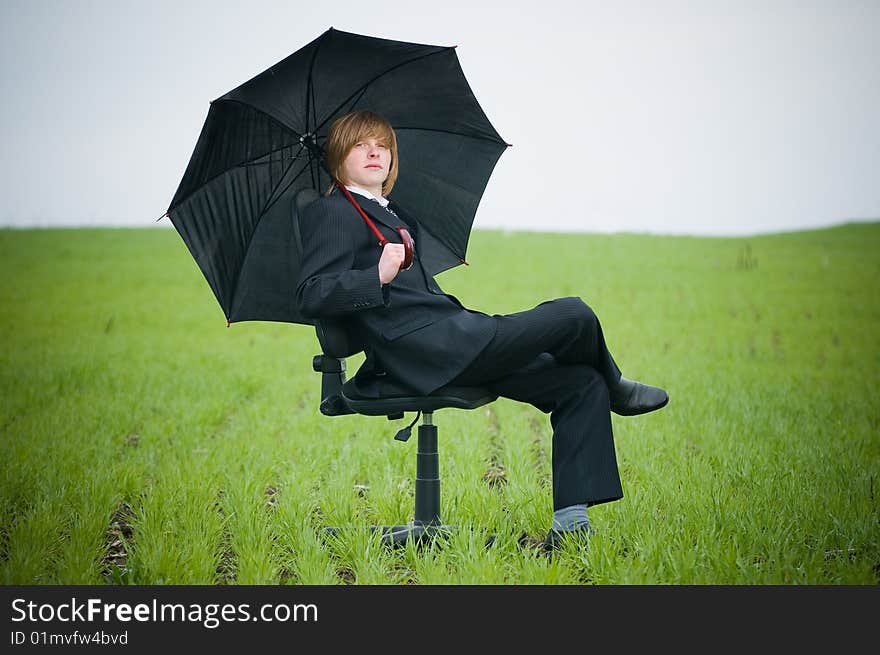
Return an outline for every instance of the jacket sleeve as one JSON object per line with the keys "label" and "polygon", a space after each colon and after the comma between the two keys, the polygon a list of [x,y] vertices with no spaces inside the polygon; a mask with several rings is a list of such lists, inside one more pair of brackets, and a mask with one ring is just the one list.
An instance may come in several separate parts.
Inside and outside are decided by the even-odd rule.
{"label": "jacket sleeve", "polygon": [[351,231],[351,218],[330,210],[326,202],[317,201],[307,208],[301,223],[301,234],[303,249],[303,258],[296,296],[297,308],[305,318],[322,318],[337,317],[377,307],[389,306],[388,285],[380,285],[378,269],[378,264],[365,269],[354,269],[355,246]]}

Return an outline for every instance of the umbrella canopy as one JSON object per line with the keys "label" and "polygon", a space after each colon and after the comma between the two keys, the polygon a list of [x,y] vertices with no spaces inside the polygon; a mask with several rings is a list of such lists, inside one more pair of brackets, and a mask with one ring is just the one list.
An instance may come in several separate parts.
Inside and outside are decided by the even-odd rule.
{"label": "umbrella canopy", "polygon": [[421,262],[433,275],[463,262],[476,210],[495,165],[507,145],[498,134],[479,105],[460,67],[455,48],[399,42],[330,29],[312,42],[240,86],[213,101],[189,163],[167,213],[206,278],[229,322],[263,320],[313,324],[297,313],[294,298],[300,264],[291,217],[291,199],[303,187],[323,192],[332,182],[322,162],[322,147],[333,119],[354,110],[369,109],[387,118],[397,133],[400,173],[390,198],[419,222]]}

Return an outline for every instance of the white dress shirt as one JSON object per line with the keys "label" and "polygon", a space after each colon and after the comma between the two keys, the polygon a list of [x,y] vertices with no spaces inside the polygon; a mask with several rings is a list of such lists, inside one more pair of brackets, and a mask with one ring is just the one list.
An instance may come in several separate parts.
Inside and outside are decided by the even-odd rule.
{"label": "white dress shirt", "polygon": [[382,207],[387,208],[389,200],[381,196],[375,196],[370,192],[366,190],[356,186],[352,185],[346,185],[346,187],[350,192],[356,193],[369,199],[377,201]]}

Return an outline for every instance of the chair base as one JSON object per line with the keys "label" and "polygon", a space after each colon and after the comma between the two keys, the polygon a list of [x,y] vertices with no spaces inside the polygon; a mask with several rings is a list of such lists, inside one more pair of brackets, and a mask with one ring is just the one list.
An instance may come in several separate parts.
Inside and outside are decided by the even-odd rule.
{"label": "chair base", "polygon": [[[450,535],[452,526],[433,524],[420,524],[412,522],[404,525],[374,525],[369,528],[372,533],[381,533],[380,541],[383,545],[393,547],[404,547],[408,541],[412,541],[419,546],[432,542],[437,538],[446,538]],[[336,527],[328,527],[322,530],[323,536],[336,537],[343,529]]]}
{"label": "chair base", "polygon": [[[387,546],[398,547],[403,546],[412,541],[418,546],[447,538],[456,527],[442,524],[440,517],[440,488],[437,426],[432,423],[432,411],[423,408],[422,424],[418,428],[417,463],[415,481],[415,510],[412,522],[402,525],[380,526],[371,526],[371,531],[381,533],[381,543]],[[323,529],[324,536],[335,537],[342,529],[338,527],[328,527]],[[497,537],[493,534],[486,538],[486,547],[491,546]]]}
{"label": "chair base", "polygon": [[[436,524],[422,524],[414,522],[401,525],[374,525],[369,527],[372,533],[380,533],[380,544],[392,548],[398,548],[405,547],[409,541],[419,547],[429,544],[435,544],[442,540],[447,540],[458,527],[454,525]],[[323,537],[336,537],[343,529],[338,527],[327,527],[322,530]],[[496,539],[496,534],[491,534],[486,537],[485,548],[493,545]]]}

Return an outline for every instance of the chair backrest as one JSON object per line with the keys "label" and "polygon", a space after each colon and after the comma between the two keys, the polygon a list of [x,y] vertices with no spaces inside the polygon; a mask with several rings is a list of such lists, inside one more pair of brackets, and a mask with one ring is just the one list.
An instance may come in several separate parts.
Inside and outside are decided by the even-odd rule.
{"label": "chair backrest", "polygon": [[[364,351],[366,344],[352,327],[349,322],[341,319],[322,319],[314,321],[317,337],[325,354],[335,358],[342,359]],[[292,204],[294,241],[298,250],[300,262],[302,258],[302,247],[300,227],[300,220],[307,206],[319,198],[318,192],[311,188],[305,188],[296,193]]]}

